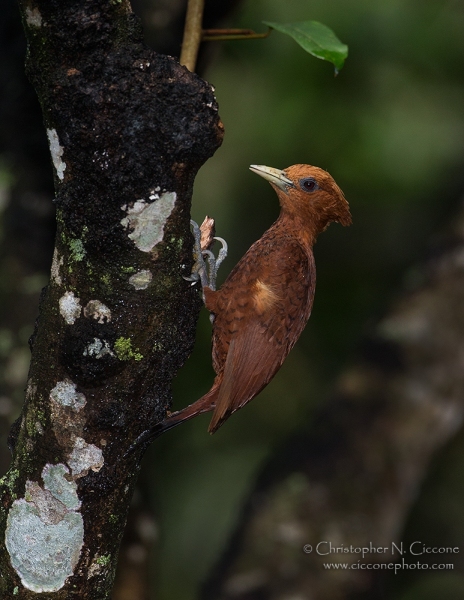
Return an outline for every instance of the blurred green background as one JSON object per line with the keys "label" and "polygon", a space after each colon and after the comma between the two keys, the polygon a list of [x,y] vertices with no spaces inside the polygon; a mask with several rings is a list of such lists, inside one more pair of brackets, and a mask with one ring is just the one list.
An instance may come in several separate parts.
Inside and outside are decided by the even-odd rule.
{"label": "blurred green background", "polygon": [[[160,521],[160,542],[154,560],[153,574],[159,600],[193,599],[193,590],[207,575],[233,527],[242,502],[261,463],[287,434],[310,420],[315,407],[327,397],[335,377],[352,356],[363,333],[388,306],[401,288],[416,283],[415,262],[425,255],[430,236],[449,220],[460,202],[464,186],[464,3],[429,0],[342,1],[338,0],[246,1],[228,26],[264,30],[261,20],[287,22],[312,19],[328,24],[349,47],[349,58],[336,79],[331,65],[305,54],[294,41],[274,31],[267,40],[222,43],[204,77],[214,85],[226,133],[223,146],[200,172],[195,184],[192,217],[201,223],[205,213],[216,218],[217,233],[229,241],[230,253],[219,274],[223,277],[278,215],[278,202],[270,186],[247,170],[252,163],[284,168],[295,163],[315,164],[329,171],[344,191],[353,212],[353,226],[346,230],[335,224],[320,236],[315,249],[318,278],[313,312],[308,326],[278,375],[259,397],[232,418],[212,438],[206,434],[208,416],[196,419],[158,440],[145,459],[152,501]],[[454,531],[453,543],[461,544],[464,524],[463,439],[453,446],[453,461],[443,457],[433,469],[435,476],[415,510],[410,536],[427,533],[433,543],[450,541],[442,530]],[[201,318],[196,349],[174,386],[175,407],[185,406],[208,390],[213,377],[210,361],[210,329],[206,313]],[[391,584],[392,598],[462,598],[464,583],[462,572],[431,577],[399,574]]]}
{"label": "blurred green background", "polygon": [[[464,192],[464,4],[459,0],[312,0],[249,0],[240,4],[235,16],[223,25],[265,31],[262,20],[286,22],[314,19],[329,25],[349,48],[349,58],[337,78],[332,65],[309,56],[292,40],[274,31],[267,40],[218,43],[204,77],[214,85],[226,133],[223,145],[196,178],[192,215],[200,223],[206,214],[216,218],[217,234],[228,240],[230,253],[219,274],[220,283],[241,256],[278,216],[278,201],[270,185],[247,170],[251,163],[283,168],[296,163],[315,164],[329,171],[343,190],[352,210],[353,224],[348,230],[333,224],[316,243],[317,289],[311,322],[275,379],[252,403],[231,418],[212,438],[206,432],[209,416],[200,417],[166,434],[152,445],[145,458],[141,486],[159,522],[159,535],[152,557],[153,596],[160,600],[192,600],[225,546],[260,465],[291,432],[310,423],[314,410],[326,400],[337,375],[352,358],[361,338],[401,290],[418,282],[415,264],[425,256],[431,237],[453,217]],[[460,545],[464,539],[464,437],[461,433],[436,459],[407,525],[405,539],[429,541],[431,545]],[[432,575],[403,573],[388,583],[390,598],[431,600],[464,598],[464,560],[457,555],[454,572]],[[196,349],[175,382],[173,392],[175,409],[190,404],[208,390],[213,379],[210,354],[210,324],[205,310],[199,322]],[[147,40],[161,2],[144,2]],[[10,185],[7,161],[0,165],[0,187]]]}

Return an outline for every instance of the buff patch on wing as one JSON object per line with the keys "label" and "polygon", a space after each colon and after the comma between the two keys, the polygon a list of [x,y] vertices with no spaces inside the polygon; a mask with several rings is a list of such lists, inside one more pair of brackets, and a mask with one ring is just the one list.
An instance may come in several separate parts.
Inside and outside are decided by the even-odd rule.
{"label": "buff patch on wing", "polygon": [[259,279],[255,281],[254,289],[255,287],[253,297],[257,311],[262,312],[266,311],[273,307],[280,299],[280,298],[275,292],[270,285],[266,284]]}

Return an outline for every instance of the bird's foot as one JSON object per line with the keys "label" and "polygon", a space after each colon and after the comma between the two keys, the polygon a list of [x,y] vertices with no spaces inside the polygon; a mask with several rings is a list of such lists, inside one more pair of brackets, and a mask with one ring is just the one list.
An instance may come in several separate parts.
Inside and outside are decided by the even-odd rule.
{"label": "bird's foot", "polygon": [[[227,255],[228,247],[226,241],[220,237],[212,237],[207,246],[203,248],[201,243],[202,233],[201,229],[195,221],[191,220],[192,230],[194,237],[194,256],[195,262],[190,276],[183,279],[192,282],[192,286],[200,280],[202,287],[208,287],[214,291],[216,288],[216,278],[219,267]],[[222,246],[216,259],[209,247],[215,240],[220,242]]]}

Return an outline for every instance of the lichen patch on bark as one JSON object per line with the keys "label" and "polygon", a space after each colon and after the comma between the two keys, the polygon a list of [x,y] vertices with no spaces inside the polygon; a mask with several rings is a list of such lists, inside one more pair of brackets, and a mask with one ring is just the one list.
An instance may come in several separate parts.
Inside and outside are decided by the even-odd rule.
{"label": "lichen patch on bark", "polygon": [[28,25],[35,27],[41,27],[43,22],[42,17],[40,12],[37,7],[33,8],[27,7],[25,12],[26,16],[26,21]]}
{"label": "lichen patch on bark", "polygon": [[60,404],[64,406],[68,406],[78,411],[85,406],[86,402],[85,395],[76,391],[76,386],[71,380],[65,380],[57,383],[50,393],[50,397],[51,401]]}
{"label": "lichen patch on bark", "polygon": [[84,316],[88,318],[94,318],[98,323],[102,324],[106,322],[110,322],[112,317],[111,310],[104,304],[98,300],[90,300],[84,308]]}
{"label": "lichen patch on bark", "polygon": [[73,292],[67,292],[60,298],[59,302],[60,312],[67,324],[71,325],[74,324],[75,320],[80,317],[81,312],[81,308],[80,299],[75,296]]}
{"label": "lichen patch on bark", "polygon": [[57,383],[50,393],[50,408],[52,425],[55,436],[59,444],[68,452],[70,452],[76,438],[82,436],[86,418],[83,409],[87,401],[85,395],[77,391],[76,384],[69,379],[57,382]]}
{"label": "lichen patch on bark", "polygon": [[95,472],[98,472],[104,464],[103,453],[101,449],[92,444],[87,444],[83,438],[78,437],[75,438],[74,447],[67,461],[75,478],[82,477],[86,475],[90,469]]}
{"label": "lichen patch on bark", "polygon": [[52,160],[58,177],[62,182],[64,178],[64,172],[66,168],[66,163],[62,160],[62,156],[64,151],[63,147],[60,144],[58,136],[56,129],[47,129],[47,135],[49,140],[49,144]]}
{"label": "lichen patch on bark", "polygon": [[44,484],[44,488],[52,493],[54,497],[66,506],[70,510],[76,510],[80,508],[81,504],[77,495],[77,486],[74,481],[70,481],[64,476],[69,474],[69,469],[63,464],[57,464],[55,465],[47,464],[42,471],[42,477]]}
{"label": "lichen patch on bark", "polygon": [[152,280],[153,275],[152,275],[151,271],[147,270],[142,270],[132,275],[129,279],[129,283],[134,286],[135,290],[141,290],[146,289]]}
{"label": "lichen patch on bark", "polygon": [[60,268],[63,264],[63,257],[59,256],[57,248],[55,246],[52,263],[51,270],[51,277],[52,281],[58,285],[62,285],[62,279],[60,273]]}
{"label": "lichen patch on bark", "polygon": [[84,537],[84,525],[82,515],[78,512],[80,505],[76,490],[76,484],[67,480],[65,475],[69,474],[68,468],[62,464],[52,465],[47,463],[42,472],[44,487],[33,481],[26,481],[25,497],[14,501],[8,514],[5,541],[12,565],[19,576],[24,587],[35,592],[55,592],[63,587],[67,578],[73,574],[79,559]]}
{"label": "lichen patch on bark", "polygon": [[107,354],[111,356],[115,356],[114,352],[111,349],[108,340],[102,340],[99,338],[94,338],[92,342],[85,347],[83,354],[85,356],[90,356],[100,359]]}
{"label": "lichen patch on bark", "polygon": [[164,232],[164,227],[174,208],[177,196],[175,192],[166,192],[157,198],[158,194],[151,194],[150,199],[155,199],[153,202],[149,203],[142,199],[136,201],[132,207],[121,207],[128,215],[121,220],[121,225],[131,230],[128,236],[134,243],[138,249],[144,252],[150,252],[157,244],[163,240]]}

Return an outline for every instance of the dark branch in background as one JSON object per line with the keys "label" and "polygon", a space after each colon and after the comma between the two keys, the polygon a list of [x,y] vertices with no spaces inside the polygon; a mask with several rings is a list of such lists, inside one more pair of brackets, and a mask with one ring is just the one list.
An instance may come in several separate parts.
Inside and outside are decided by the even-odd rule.
{"label": "dark branch in background", "polygon": [[136,489],[130,509],[119,556],[114,588],[111,595],[111,600],[149,600],[153,597],[149,593],[150,586],[150,564],[152,559],[151,548],[157,537],[157,528],[156,523],[151,513],[146,507],[142,496]]}
{"label": "dark branch in background", "polygon": [[12,431],[13,464],[1,485],[0,596],[30,598],[37,592],[54,592],[54,598],[109,598],[119,545],[139,466],[121,459],[124,450],[147,424],[163,418],[170,402],[170,382],[192,348],[200,302],[198,294],[182,277],[190,272],[192,257],[189,212],[193,180],[198,169],[221,143],[222,129],[211,87],[170,58],[145,49],[141,40],[141,30],[127,2],[60,3],[47,1],[21,4],[29,46],[27,70],[40,99],[54,166],[57,216],[57,232],[51,282],[44,292],[33,341],[26,401],[19,423]]}
{"label": "dark branch in background", "polygon": [[[365,340],[359,360],[341,376],[333,399],[316,415],[311,429],[282,447],[265,467],[243,511],[242,518],[229,547],[203,591],[203,600],[241,600],[278,598],[282,595],[323,600],[382,597],[384,571],[362,570],[324,570],[323,562],[357,562],[362,556],[353,553],[319,556],[314,548],[319,541],[331,542],[333,546],[388,547],[399,541],[404,523],[433,455],[453,436],[461,425],[464,412],[464,371],[461,366],[464,353],[464,215],[462,211],[420,272],[423,283],[413,291],[406,293],[377,326],[375,335]],[[369,553],[366,562],[398,560],[398,556]],[[313,546],[310,553],[303,552],[306,544]]]}

